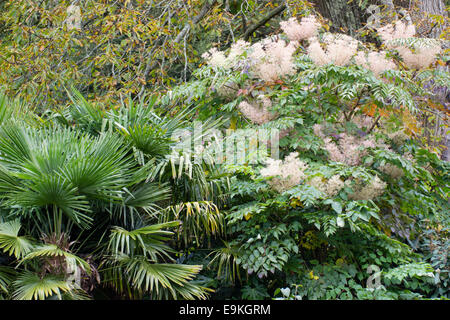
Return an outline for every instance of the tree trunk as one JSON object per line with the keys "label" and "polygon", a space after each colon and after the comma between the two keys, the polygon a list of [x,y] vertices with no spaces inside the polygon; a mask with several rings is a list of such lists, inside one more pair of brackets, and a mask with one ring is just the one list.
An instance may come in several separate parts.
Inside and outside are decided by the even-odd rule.
{"label": "tree trunk", "polygon": [[429,15],[439,15],[447,17],[447,14],[445,10],[445,6],[443,0],[418,0],[419,16],[419,20],[415,23],[419,25],[417,30],[419,35],[423,37],[438,38],[446,26],[444,25],[438,25],[431,19],[430,19]]}
{"label": "tree trunk", "polygon": [[[418,2],[418,7],[421,13],[421,21],[419,29],[418,27],[418,32],[420,36],[432,38],[438,38],[447,25],[438,25],[432,20],[427,15],[439,15],[447,17],[447,13],[445,10],[445,3],[441,0],[422,0]],[[441,135],[443,140],[442,144],[445,146],[445,150],[442,151],[441,159],[446,161],[450,161],[450,131],[446,133],[449,128],[444,126],[439,134]],[[448,72],[448,66],[443,67],[438,65],[438,68],[447,69]],[[447,97],[443,97],[443,99],[448,101]],[[446,118],[444,115],[444,119]]]}
{"label": "tree trunk", "polygon": [[368,14],[358,4],[356,0],[348,4],[348,0],[314,0],[310,2],[315,4],[316,10],[325,18],[331,21],[331,32],[343,32],[351,35],[355,35],[357,29],[361,28],[368,18]]}

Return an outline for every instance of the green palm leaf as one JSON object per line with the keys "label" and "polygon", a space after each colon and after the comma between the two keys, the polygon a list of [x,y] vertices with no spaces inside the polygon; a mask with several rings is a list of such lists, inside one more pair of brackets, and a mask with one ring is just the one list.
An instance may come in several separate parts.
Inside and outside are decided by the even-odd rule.
{"label": "green palm leaf", "polygon": [[47,275],[41,278],[37,274],[29,272],[23,272],[13,283],[14,287],[16,288],[12,295],[13,299],[20,300],[44,300],[50,297],[56,296],[58,299],[62,299],[62,294],[77,290],[76,285],[58,277],[51,275]]}
{"label": "green palm leaf", "polygon": [[33,246],[31,240],[26,237],[20,236],[18,235],[21,227],[20,221],[18,220],[0,223],[0,249],[4,249],[2,250],[10,255],[14,255],[18,259],[22,257],[32,250]]}
{"label": "green palm leaf", "polygon": [[8,288],[14,277],[15,273],[14,269],[8,267],[2,266],[0,266],[0,292],[6,293],[7,295],[8,291]]}
{"label": "green palm leaf", "polygon": [[21,260],[21,263],[32,259],[39,258],[45,258],[64,257],[65,261],[68,266],[76,267],[80,267],[89,274],[90,272],[90,266],[86,261],[79,257],[71,253],[64,250],[53,244],[48,244],[46,245],[42,245],[36,247]]}
{"label": "green palm leaf", "polygon": [[237,277],[240,281],[239,265],[236,260],[236,256],[237,258],[239,253],[239,248],[231,246],[228,242],[224,242],[225,247],[216,249],[211,252],[208,256],[213,255],[213,257],[207,267],[217,267],[217,274],[218,278],[223,277],[225,278],[225,281],[230,281],[234,283]]}
{"label": "green palm leaf", "polygon": [[115,256],[114,261],[110,261],[111,268],[109,270],[107,279],[116,289],[121,291],[127,286],[139,292],[146,292],[155,297],[169,297],[176,299],[180,296],[186,299],[204,299],[206,296],[204,288],[189,282],[201,270],[202,266],[198,265],[165,264],[153,263],[143,256],[138,256],[132,257],[125,255]]}
{"label": "green palm leaf", "polygon": [[128,192],[128,196],[124,200],[124,206],[130,207],[141,208],[150,213],[151,213],[161,208],[155,204],[159,202],[166,200],[170,197],[171,189],[167,184],[151,183],[146,183],[139,186],[131,192]]}
{"label": "green palm leaf", "polygon": [[23,104],[18,100],[13,100],[7,97],[3,90],[0,90],[0,124],[2,124],[8,121],[8,120],[16,118],[20,118],[27,114],[27,111]]}
{"label": "green palm leaf", "polygon": [[173,235],[172,231],[161,230],[163,229],[177,226],[179,222],[169,222],[165,223],[152,225],[130,231],[124,229],[120,227],[115,227],[112,229],[108,249],[116,255],[121,254],[129,255],[142,253],[145,255],[149,255],[151,259],[155,260],[159,257],[165,257],[171,259],[169,254],[175,251],[163,243]]}
{"label": "green palm leaf", "polygon": [[183,237],[186,245],[193,238],[199,241],[205,236],[218,235],[223,234],[225,223],[224,218],[222,214],[214,203],[209,201],[200,201],[196,202],[186,202],[176,205],[167,207],[162,213],[160,217],[160,221],[177,220],[182,221],[183,230],[176,235],[180,238]]}

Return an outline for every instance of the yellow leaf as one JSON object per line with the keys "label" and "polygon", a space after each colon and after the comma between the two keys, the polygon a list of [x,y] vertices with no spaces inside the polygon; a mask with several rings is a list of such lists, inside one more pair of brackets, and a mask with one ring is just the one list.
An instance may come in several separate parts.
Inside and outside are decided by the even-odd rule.
{"label": "yellow leaf", "polygon": [[235,130],[236,129],[236,125],[237,121],[236,117],[233,116],[230,121],[230,125],[229,129]]}

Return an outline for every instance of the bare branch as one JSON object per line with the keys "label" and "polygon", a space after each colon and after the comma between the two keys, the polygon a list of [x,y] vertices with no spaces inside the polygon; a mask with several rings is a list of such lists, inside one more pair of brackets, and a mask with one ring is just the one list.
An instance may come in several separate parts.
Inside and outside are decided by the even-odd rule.
{"label": "bare branch", "polygon": [[246,41],[251,35],[251,34],[264,25],[274,17],[283,12],[286,8],[287,7],[283,4],[269,12],[266,16],[254,25],[249,27],[246,31],[243,36]]}

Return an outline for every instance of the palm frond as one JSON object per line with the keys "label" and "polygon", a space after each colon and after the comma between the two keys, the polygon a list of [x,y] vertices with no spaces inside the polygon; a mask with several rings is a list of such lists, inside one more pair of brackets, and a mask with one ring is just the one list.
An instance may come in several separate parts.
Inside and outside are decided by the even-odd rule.
{"label": "palm frond", "polygon": [[123,205],[131,207],[141,208],[149,212],[154,211],[159,208],[156,203],[166,200],[170,197],[170,193],[171,189],[167,184],[151,183],[145,183],[138,187],[134,190],[128,193],[128,197],[125,198]]}
{"label": "palm frond", "polygon": [[115,227],[111,230],[111,234],[108,248],[114,255],[123,254],[131,255],[134,254],[142,254],[156,261],[158,257],[165,257],[171,259],[169,253],[175,252],[170,247],[164,244],[173,234],[173,232],[164,230],[162,229],[178,226],[179,223],[174,221],[165,223],[152,225],[130,231],[124,229],[120,227]]}
{"label": "palm frond", "polygon": [[22,259],[20,263],[37,258],[48,258],[63,257],[67,265],[74,269],[74,267],[80,267],[89,274],[90,272],[90,265],[86,261],[79,257],[67,251],[63,250],[56,245],[52,244],[48,244],[42,245],[36,247]]}
{"label": "palm frond", "polygon": [[127,182],[125,172],[132,171],[128,155],[128,148],[123,144],[123,140],[115,135],[109,135],[103,134],[85,144],[78,144],[76,152],[73,155],[59,171],[64,178],[77,188],[77,191],[91,199],[101,199],[107,201],[112,199],[119,200],[121,192],[121,186]]}
{"label": "palm frond", "polygon": [[18,300],[43,300],[55,297],[60,300],[63,299],[63,294],[78,290],[80,290],[75,284],[65,280],[63,278],[52,275],[47,275],[41,278],[37,274],[25,271],[12,283],[15,289],[12,295],[13,299]]}
{"label": "palm frond", "polygon": [[16,167],[28,161],[31,157],[30,143],[29,138],[27,134],[26,129],[22,128],[17,125],[13,124],[8,124],[0,126],[0,151],[2,155],[2,163],[14,167]]}
{"label": "palm frond", "polygon": [[217,269],[217,274],[218,278],[224,277],[225,281],[235,282],[236,278],[240,280],[239,264],[235,261],[238,255],[238,248],[231,246],[228,242],[224,242],[224,247],[213,250],[208,256],[212,255],[213,257],[208,265],[209,268],[216,267]]}
{"label": "palm frond", "polygon": [[14,278],[15,273],[16,273],[14,269],[12,268],[6,267],[4,266],[0,266],[0,292],[6,293],[7,295],[9,291],[9,287]]}
{"label": "palm frond", "polygon": [[98,106],[86,100],[82,94],[76,89],[72,87],[72,93],[68,92],[68,95],[72,102],[72,105],[69,109],[70,119],[65,119],[74,121],[87,132],[96,133],[100,131],[102,126],[105,115],[105,111]]}
{"label": "palm frond", "polygon": [[202,266],[196,265],[167,264],[153,263],[143,256],[138,256],[132,257],[125,255],[115,256],[115,259],[108,264],[112,265],[107,274],[107,280],[116,290],[123,291],[128,285],[130,290],[135,290],[142,293],[149,293],[156,298],[159,297],[168,297],[176,299],[180,296],[186,299],[203,299],[206,297],[205,290],[201,287],[189,282],[201,270]]}
{"label": "palm frond", "polygon": [[11,119],[15,119],[23,117],[24,114],[26,114],[26,109],[23,104],[19,101],[8,98],[4,91],[0,89],[0,124],[6,123],[7,121]]}
{"label": "palm frond", "polygon": [[218,235],[223,234],[225,226],[224,218],[222,214],[214,203],[209,201],[200,201],[196,202],[186,202],[176,205],[167,207],[166,209],[161,212],[160,221],[162,222],[174,220],[178,220],[182,222],[180,232],[177,233],[178,238],[184,237],[183,238],[186,245],[194,238],[199,243],[205,236]]}
{"label": "palm frond", "polygon": [[33,247],[33,243],[29,238],[22,236],[18,236],[21,226],[19,219],[11,221],[0,223],[0,249],[3,249],[4,252],[15,257],[19,260],[21,258],[31,251]]}

